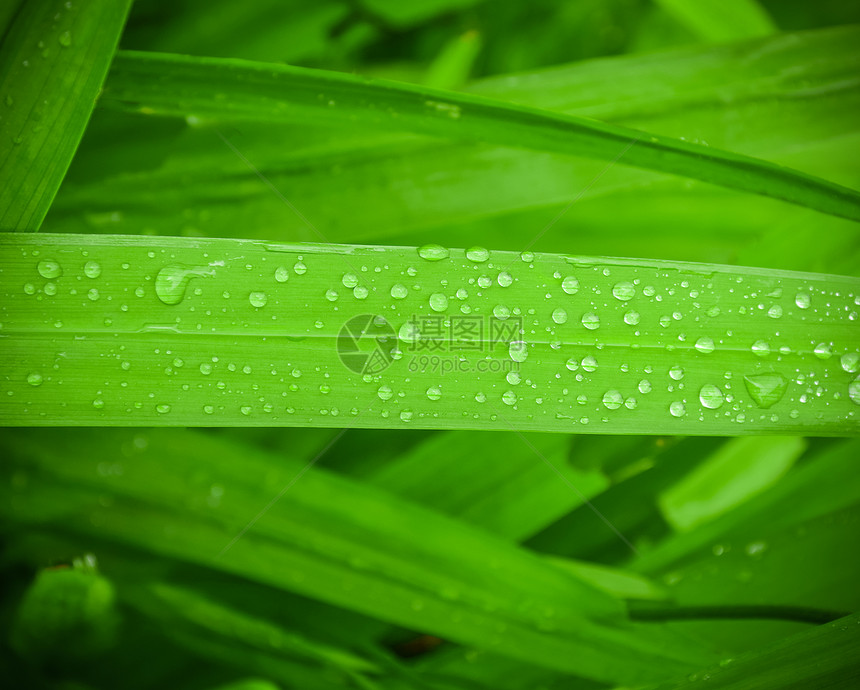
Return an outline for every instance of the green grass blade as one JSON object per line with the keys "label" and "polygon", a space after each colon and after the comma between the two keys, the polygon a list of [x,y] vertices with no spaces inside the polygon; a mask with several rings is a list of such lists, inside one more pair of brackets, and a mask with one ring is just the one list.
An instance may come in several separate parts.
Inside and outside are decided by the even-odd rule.
{"label": "green grass blade", "polygon": [[349,126],[364,125],[454,139],[577,155],[611,162],[623,154],[623,164],[689,177],[734,189],[773,197],[830,214],[860,221],[860,193],[837,184],[754,158],[590,120],[487,99],[476,95],[454,93],[392,82],[374,82],[346,74],[235,60],[196,58],[162,54],[120,52],[115,61],[101,101],[105,106],[154,114],[243,121],[294,122]]}
{"label": "green grass blade", "polygon": [[[471,527],[362,484],[338,477],[301,461],[207,438],[202,432],[151,430],[142,444],[133,430],[64,430],[63,435],[17,429],[2,436],[4,481],[0,483],[0,516],[23,527],[33,524],[65,534],[116,541],[157,554],[224,571],[413,629],[494,651],[544,667],[611,681],[632,682],[665,678],[670,668],[679,672],[710,657],[700,647],[651,625],[647,631],[627,621],[621,602],[531,553]],[[125,448],[132,458],[119,473],[98,468],[113,467]],[[28,476],[26,488],[10,478]],[[625,665],[615,663],[619,653],[625,657]],[[212,494],[212,486],[230,489]]]}
{"label": "green grass blade", "polygon": [[[4,377],[0,421],[16,425],[188,425],[385,427],[696,435],[770,433],[856,434],[859,399],[857,324],[860,279],[711,265],[475,250],[440,250],[441,261],[426,260],[415,248],[304,245],[203,239],[7,234],[0,239]],[[372,325],[369,314],[385,318]]]}
{"label": "green grass blade", "polygon": [[733,659],[726,659],[719,665],[694,674],[679,682],[660,686],[661,690],[801,690],[809,688],[851,689],[860,681],[860,615],[856,614],[780,641],[764,650],[749,653]]}
{"label": "green grass blade", "polygon": [[132,0],[82,0],[71,3],[60,0],[26,1],[15,17],[0,48],[0,91],[3,95],[3,115],[0,119],[0,230],[37,231],[48,210],[82,137],[116,48]]}
{"label": "green grass blade", "polygon": [[657,0],[657,4],[677,20],[703,39],[713,41],[726,41],[772,34],[778,32],[776,27],[758,0],[697,0],[691,3],[684,0]]}

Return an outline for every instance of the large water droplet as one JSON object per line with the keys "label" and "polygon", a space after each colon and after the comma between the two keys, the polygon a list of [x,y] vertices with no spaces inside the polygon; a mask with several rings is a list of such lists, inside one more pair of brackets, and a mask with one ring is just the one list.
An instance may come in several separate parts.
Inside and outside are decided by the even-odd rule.
{"label": "large water droplet", "polygon": [[27,383],[32,386],[36,387],[40,386],[43,382],[43,378],[41,374],[37,373],[30,373],[27,377]]}
{"label": "large water droplet", "polygon": [[391,399],[393,395],[392,389],[387,385],[382,385],[378,388],[377,393],[378,397],[383,401],[386,401]]}
{"label": "large water droplet", "polygon": [[705,336],[701,336],[696,342],[694,346],[697,351],[708,354],[713,352],[715,348],[714,342],[712,338]]}
{"label": "large water droplet", "polygon": [[257,308],[262,308],[267,304],[268,298],[264,292],[256,291],[249,294],[249,301],[251,305]]}
{"label": "large water droplet", "polygon": [[304,275],[307,271],[307,266],[300,260],[294,264],[293,271],[298,275]]}
{"label": "large water droplet", "polygon": [[155,281],[155,289],[157,297],[165,304],[170,305],[178,304],[183,300],[189,281],[195,277],[201,277],[214,275],[214,271],[208,267],[190,267],[178,265],[171,265],[163,268],[158,272]]}
{"label": "large water droplet", "polygon": [[432,401],[438,401],[441,397],[441,389],[437,386],[432,386],[427,389],[426,394],[428,398]]}
{"label": "large water droplet", "polygon": [[288,269],[284,266],[279,266],[275,271],[274,275],[275,279],[278,283],[282,283],[287,282],[289,278],[289,274]]}
{"label": "large water droplet", "polygon": [[560,308],[556,308],[552,313],[552,317],[553,321],[557,324],[564,324],[568,319],[568,314],[564,309]]}
{"label": "large water droplet", "polygon": [[597,360],[593,355],[588,355],[582,358],[581,365],[582,369],[587,372],[591,373],[597,370],[598,366]]}
{"label": "large water droplet", "polygon": [[418,249],[418,253],[421,258],[430,261],[437,261],[445,259],[449,256],[449,250],[441,245],[435,244],[426,244]]}
{"label": "large water droplet", "polygon": [[429,299],[430,308],[434,311],[439,312],[445,311],[448,306],[448,299],[443,293],[433,293]]}
{"label": "large water droplet", "polygon": [[489,251],[485,248],[477,246],[469,248],[466,252],[466,258],[473,262],[480,263],[487,261],[489,257]]}
{"label": "large water droplet", "polygon": [[512,276],[507,271],[503,271],[498,274],[497,279],[498,284],[502,287],[507,287],[511,285],[513,281]]}
{"label": "large water droplet", "polygon": [[351,289],[355,288],[358,285],[359,281],[358,277],[354,274],[350,272],[343,274],[341,281],[344,287]]}
{"label": "large water droplet", "polygon": [[669,370],[669,376],[674,380],[681,380],[684,376],[684,372],[683,368],[677,365],[673,365]]}
{"label": "large water droplet", "polygon": [[706,384],[700,389],[699,399],[701,404],[708,409],[717,409],[723,405],[724,397],[720,389],[716,386],[712,384]]}
{"label": "large water droplet", "polygon": [[822,342],[816,345],[814,349],[814,354],[820,359],[825,360],[829,359],[832,355],[832,350],[830,345],[826,343]]}
{"label": "large water droplet", "polygon": [[848,373],[855,373],[858,369],[858,364],[860,364],[860,355],[857,353],[846,353],[840,357],[840,363],[843,370]]}
{"label": "large water droplet", "polygon": [[811,304],[811,300],[809,295],[805,293],[798,293],[795,298],[795,302],[798,307],[802,309],[808,309]]}
{"label": "large water droplet", "polygon": [[773,305],[768,309],[767,313],[769,317],[776,319],[780,318],[783,314],[783,308],[779,305]]}
{"label": "large water droplet", "polygon": [[623,317],[624,322],[629,325],[638,325],[640,322],[640,314],[634,310],[632,310],[625,313]]}
{"label": "large water droplet", "polygon": [[618,283],[614,286],[612,291],[615,298],[622,301],[630,301],[635,295],[635,287],[631,282],[623,281]]}
{"label": "large water droplet", "polygon": [[756,355],[760,357],[765,357],[769,355],[771,351],[769,344],[763,340],[758,340],[752,344],[751,351]]}
{"label": "large water droplet", "polygon": [[577,278],[573,276],[568,276],[563,279],[562,284],[562,288],[564,292],[571,295],[577,293],[579,289],[579,282]]}
{"label": "large water droplet", "polygon": [[358,285],[353,290],[353,294],[356,299],[363,300],[367,298],[369,293],[369,289],[365,286]]}
{"label": "large water droplet", "polygon": [[638,390],[643,394],[649,393],[652,389],[652,384],[646,379],[644,379],[639,382],[638,386]]}
{"label": "large water droplet", "polygon": [[528,347],[526,341],[511,341],[509,344],[509,355],[512,360],[518,362],[524,362],[528,356]]}
{"label": "large water droplet", "polygon": [[768,409],[781,400],[787,387],[788,382],[786,378],[779,373],[774,372],[770,373],[750,375],[744,377],[744,382],[749,395],[760,408]]}
{"label": "large water droplet", "polygon": [[493,313],[496,318],[500,320],[504,320],[510,317],[511,311],[506,305],[498,304],[493,309]]}
{"label": "large water droplet", "polygon": [[391,287],[390,293],[393,299],[404,299],[408,294],[408,289],[404,285],[397,283]]}
{"label": "large water droplet", "polygon": [[84,266],[84,272],[86,276],[92,279],[98,278],[101,274],[101,267],[99,263],[94,261],[88,261]]}
{"label": "large water droplet", "polygon": [[58,262],[51,260],[41,260],[37,266],[37,270],[42,277],[48,279],[54,279],[58,277],[62,274],[62,268]]}
{"label": "large water droplet", "polygon": [[410,422],[413,417],[413,413],[410,409],[405,409],[400,412],[400,417],[401,421],[406,422]]}
{"label": "large water droplet", "polygon": [[670,413],[673,417],[680,418],[686,414],[686,410],[685,405],[679,401],[675,401],[670,404],[669,409]]}
{"label": "large water droplet", "polygon": [[590,330],[594,330],[599,328],[600,324],[599,318],[595,313],[590,312],[583,315],[581,321],[584,327]]}
{"label": "large water droplet", "polygon": [[848,384],[848,391],[849,397],[855,404],[860,405],[860,376]]}
{"label": "large water droplet", "polygon": [[612,389],[606,392],[603,397],[603,403],[606,408],[613,410],[620,408],[623,403],[623,395],[617,390]]}
{"label": "large water droplet", "polygon": [[513,391],[509,390],[502,395],[502,399],[505,404],[510,406],[514,405],[518,401],[518,397]]}

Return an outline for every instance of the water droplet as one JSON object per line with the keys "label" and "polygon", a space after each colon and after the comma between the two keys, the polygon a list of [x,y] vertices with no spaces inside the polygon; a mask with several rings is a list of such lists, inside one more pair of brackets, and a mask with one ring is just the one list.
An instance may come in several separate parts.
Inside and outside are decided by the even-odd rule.
{"label": "water droplet", "polygon": [[40,386],[43,382],[43,378],[41,374],[37,373],[30,373],[27,377],[27,381],[30,386],[36,387]]}
{"label": "water droplet", "polygon": [[267,296],[264,292],[256,291],[249,294],[249,301],[251,305],[257,308],[261,308],[266,305],[268,300]]}
{"label": "water droplet", "polygon": [[44,285],[43,290],[44,293],[49,296],[54,296],[57,292],[57,287],[55,283],[49,282]]}
{"label": "water droplet", "polygon": [[855,373],[858,369],[858,364],[860,364],[860,355],[857,353],[846,353],[840,357],[840,363],[843,370],[848,373]]}
{"label": "water droplet", "polygon": [[250,406],[245,405],[240,407],[240,411],[242,415],[248,416],[250,415],[252,411],[252,407]]}
{"label": "water droplet", "polygon": [[624,322],[629,325],[638,325],[640,321],[640,314],[634,310],[632,310],[625,313],[623,317]]}
{"label": "water droplet", "polygon": [[165,304],[172,305],[180,303],[184,298],[187,286],[190,280],[195,277],[210,276],[214,274],[213,269],[206,267],[189,267],[177,265],[163,267],[158,273],[155,280],[155,289],[157,297]]}
{"label": "water droplet", "polygon": [[577,278],[573,276],[568,276],[563,279],[562,283],[562,287],[563,291],[567,294],[572,295],[577,293],[579,289],[579,282]]}
{"label": "water droplet", "polygon": [[477,281],[480,288],[489,288],[492,284],[492,280],[487,276],[480,276]]}
{"label": "water droplet", "polygon": [[708,409],[717,409],[722,406],[724,400],[724,396],[718,387],[712,384],[706,384],[700,389],[699,399],[701,404]]}
{"label": "water droplet", "polygon": [[560,308],[556,308],[552,313],[552,317],[553,321],[557,324],[564,324],[568,319],[567,313],[564,309]]}
{"label": "water droplet", "polygon": [[520,253],[520,259],[524,262],[529,263],[533,261],[535,257],[534,253],[527,250]]}
{"label": "water droplet", "polygon": [[505,404],[510,406],[514,405],[518,400],[518,396],[512,391],[510,390],[505,392],[502,396],[502,400]]}
{"label": "water droplet", "polygon": [[84,266],[84,272],[86,276],[92,279],[98,278],[101,274],[101,268],[100,264],[94,261],[88,261]]}
{"label": "water droplet", "polygon": [[431,401],[435,401],[441,399],[441,389],[437,386],[432,386],[427,389],[426,394]]}
{"label": "water droplet", "polygon": [[582,369],[587,372],[591,373],[597,370],[598,366],[597,360],[593,355],[588,355],[582,358],[581,365]]}
{"label": "water droplet", "polygon": [[100,294],[98,290],[99,289],[93,288],[88,291],[87,296],[91,301],[96,301],[100,298]]}
{"label": "water droplet", "polygon": [[850,382],[848,386],[848,390],[849,398],[856,404],[860,405],[860,377],[857,377],[854,381]]}
{"label": "water droplet", "polygon": [[776,319],[780,318],[783,314],[783,308],[779,305],[773,305],[768,309],[767,313],[769,317]]}
{"label": "water droplet", "polygon": [[349,289],[353,289],[357,286],[359,282],[358,278],[355,274],[351,273],[345,273],[342,277],[342,282],[343,286]]}
{"label": "water droplet", "polygon": [[652,389],[651,383],[646,379],[642,379],[638,385],[638,389],[640,393],[645,394],[649,393]]}
{"label": "water droplet", "polygon": [[504,320],[510,317],[511,311],[506,305],[498,304],[493,309],[493,313],[496,318],[500,320]]}
{"label": "water droplet", "polygon": [[685,405],[679,401],[675,401],[670,404],[669,409],[670,413],[673,417],[680,418],[686,414],[686,410]]}
{"label": "water droplet", "polygon": [[94,399],[92,404],[95,409],[103,409],[105,404],[103,400],[96,398],[98,399]]}
{"label": "water droplet", "polygon": [[590,312],[583,315],[581,321],[584,327],[590,330],[594,330],[599,328],[600,323],[599,318],[595,313]]}
{"label": "water droplet", "polygon": [[715,348],[714,342],[711,338],[706,336],[701,336],[696,342],[694,346],[696,350],[702,353],[712,353]]}
{"label": "water droplet", "polygon": [[171,410],[171,406],[168,404],[157,404],[155,410],[156,408],[157,413],[162,414],[168,414]]}
{"label": "water droplet", "polygon": [[603,397],[603,403],[606,408],[612,410],[620,408],[623,403],[623,395],[617,390],[612,389],[606,392]]}
{"label": "water droplet", "polygon": [[475,396],[475,400],[479,403],[484,403],[486,400],[486,395],[482,392],[477,392]]}
{"label": "water droplet", "polygon": [[777,372],[768,373],[744,376],[744,382],[747,390],[750,396],[759,407],[765,409],[769,408],[781,400],[785,392],[788,382],[786,378]]}
{"label": "water droplet", "polygon": [[569,358],[566,363],[566,368],[571,371],[575,371],[579,368],[579,364],[575,358]]}
{"label": "water droplet", "polygon": [[304,275],[307,271],[307,266],[300,260],[294,264],[293,269],[294,273],[298,275]]}
{"label": "water droplet", "polygon": [[278,283],[283,283],[288,281],[289,277],[289,273],[288,269],[284,266],[279,266],[275,271],[274,275],[275,279]]}
{"label": "water droplet", "polygon": [[42,277],[48,279],[54,279],[59,277],[62,273],[62,268],[58,262],[51,260],[43,260],[38,263],[37,270]]}
{"label": "water droplet", "polygon": [[383,385],[378,388],[377,393],[378,397],[383,401],[386,401],[391,399],[393,395],[393,391],[388,385]]}
{"label": "water droplet", "polygon": [[821,342],[816,345],[814,349],[814,353],[819,359],[824,360],[829,359],[832,355],[832,351],[831,347],[827,343]]}
{"label": "water droplet", "polygon": [[437,261],[445,259],[449,256],[449,250],[441,245],[435,244],[426,244],[418,249],[418,253],[421,258],[430,261]]}
{"label": "water droplet", "polygon": [[408,294],[408,289],[403,285],[398,283],[392,286],[390,292],[392,298],[397,299],[404,299]]}
{"label": "water droplet", "polygon": [[513,281],[512,276],[507,271],[503,271],[498,274],[497,279],[498,284],[502,287],[507,287],[511,285]]}
{"label": "water droplet", "polygon": [[366,299],[369,293],[369,289],[365,286],[356,286],[353,290],[353,294],[356,299],[362,300]]}
{"label": "water droplet", "polygon": [[487,261],[489,257],[489,251],[485,248],[477,246],[469,248],[466,252],[466,256],[471,262],[480,263]]}
{"label": "water droplet", "polygon": [[410,422],[413,417],[413,413],[410,409],[405,409],[400,412],[400,417],[401,421],[406,422]]}
{"label": "water droplet", "polygon": [[669,369],[669,376],[674,380],[681,380],[684,376],[684,371],[679,365],[675,365]]}
{"label": "water droplet", "polygon": [[801,309],[808,309],[811,304],[811,300],[809,295],[805,293],[798,293],[795,297],[795,302],[797,306]]}
{"label": "water droplet", "polygon": [[618,283],[614,286],[612,291],[615,298],[621,301],[630,301],[635,295],[635,287],[631,282],[623,281]]}
{"label": "water droplet", "polygon": [[439,312],[445,311],[448,306],[448,299],[443,293],[433,293],[429,299],[430,308],[434,311]]}
{"label": "water droplet", "polygon": [[59,35],[58,40],[59,44],[63,47],[69,48],[72,44],[72,37],[70,31],[64,31]]}
{"label": "water droplet", "polygon": [[214,406],[210,405],[206,405],[202,407],[205,414],[209,415],[213,414],[215,410]]}
{"label": "water droplet", "polygon": [[199,369],[200,373],[204,375],[210,375],[212,372],[212,365],[204,362],[200,364]]}
{"label": "water droplet", "polygon": [[762,340],[758,340],[752,344],[751,351],[756,355],[760,357],[765,357],[769,355],[771,351],[770,347],[768,343]]}
{"label": "water droplet", "polygon": [[526,341],[511,341],[509,344],[509,355],[512,360],[518,362],[524,362],[528,356],[528,347]]}

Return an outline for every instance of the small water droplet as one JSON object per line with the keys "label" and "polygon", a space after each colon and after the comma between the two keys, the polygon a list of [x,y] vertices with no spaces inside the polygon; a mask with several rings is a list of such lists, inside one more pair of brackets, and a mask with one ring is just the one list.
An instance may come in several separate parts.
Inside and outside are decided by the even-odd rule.
{"label": "small water droplet", "polygon": [[157,413],[162,414],[168,414],[171,410],[171,406],[168,404],[157,404],[155,410],[156,408]]}
{"label": "small water droplet", "polygon": [[294,273],[298,275],[304,275],[307,271],[307,266],[300,260],[294,264],[293,269]]}
{"label": "small water droplet", "polygon": [[758,340],[752,344],[751,351],[756,355],[760,357],[765,357],[769,355],[771,351],[769,344],[763,340]]}
{"label": "small water droplet", "polygon": [[210,375],[212,372],[212,365],[204,362],[200,364],[199,369],[201,374],[206,375]]}
{"label": "small water droplet", "polygon": [[587,372],[591,373],[597,370],[598,366],[597,360],[593,355],[588,355],[582,358],[581,365],[582,369]]}
{"label": "small water droplet", "polygon": [[404,299],[408,294],[408,289],[403,285],[398,283],[392,286],[390,292],[392,298],[397,299]]}
{"label": "small water droplet", "polygon": [[401,421],[406,422],[410,422],[413,417],[413,413],[410,409],[405,409],[400,412],[400,417]]}
{"label": "small water droplet", "polygon": [[42,277],[48,279],[54,279],[59,277],[62,273],[62,268],[58,262],[51,260],[43,260],[38,263],[37,270]]}
{"label": "small water droplet", "polygon": [[625,313],[623,317],[624,322],[629,325],[638,325],[640,321],[640,314],[634,310],[632,310]]}
{"label": "small water droplet", "polygon": [[343,286],[349,289],[353,289],[358,285],[359,281],[358,277],[354,274],[349,272],[342,275],[342,282]]}
{"label": "small water droplet", "polygon": [[249,294],[249,301],[251,305],[257,308],[262,308],[267,304],[268,298],[266,293],[260,291],[256,291]]}
{"label": "small water droplet", "polygon": [[498,304],[493,309],[493,313],[496,318],[500,320],[504,320],[510,317],[511,311],[506,305]]}
{"label": "small water droplet", "polygon": [[365,286],[358,285],[353,290],[353,294],[356,299],[362,300],[366,299],[369,293],[369,289]]}
{"label": "small water droplet", "polygon": [[848,384],[848,391],[849,397],[855,404],[860,405],[860,376]]}
{"label": "small water droplet", "polygon": [[435,244],[426,244],[418,249],[418,253],[421,258],[428,261],[439,261],[448,258],[449,254],[449,250],[441,245]]}
{"label": "small water droplet", "polygon": [[568,319],[568,314],[564,309],[560,308],[556,308],[552,313],[552,317],[553,321],[557,324],[564,324]]}
{"label": "small water droplet", "polygon": [[529,263],[534,260],[535,256],[533,252],[527,250],[520,253],[520,258],[524,263]]}
{"label": "small water droplet", "polygon": [[283,283],[288,281],[289,277],[289,273],[288,269],[284,266],[279,266],[275,271],[274,275],[275,279],[278,283]]}
{"label": "small water droplet", "polygon": [[92,279],[98,278],[101,274],[101,267],[99,263],[94,261],[88,261],[84,266],[84,272],[86,276]]}
{"label": "small water droplet", "polygon": [[477,263],[487,262],[489,255],[489,251],[485,248],[477,246],[469,248],[466,252],[466,257],[471,261]]}
{"label": "small water droplet", "polygon": [[475,395],[475,400],[479,403],[484,403],[486,400],[486,395],[482,392],[477,392]]}
{"label": "small water droplet", "polygon": [[502,401],[507,405],[511,406],[515,404],[518,400],[517,395],[513,391],[509,390],[502,395]]}
{"label": "small water droplet", "polygon": [[441,397],[441,389],[437,386],[432,386],[427,389],[426,394],[428,398],[432,401],[438,401]]}
{"label": "small water droplet", "polygon": [[70,31],[64,31],[59,35],[58,40],[59,44],[63,47],[69,48],[72,44],[72,37]]}
{"label": "small water droplet", "polygon": [[808,309],[811,304],[811,300],[809,295],[805,293],[798,293],[795,297],[795,304],[801,309]]}
{"label": "small water droplet", "polygon": [[642,379],[638,385],[638,389],[640,393],[645,394],[649,393],[652,389],[651,383],[646,379]]}
{"label": "small water droplet", "polygon": [[388,385],[383,385],[378,388],[377,393],[378,397],[383,401],[387,401],[391,399],[393,395],[393,391]]}
{"label": "small water droplet", "polygon": [[569,358],[566,363],[566,368],[571,371],[575,371],[579,368],[579,364],[575,358]]}
{"label": "small water droplet", "polygon": [[43,382],[43,378],[41,374],[37,373],[30,373],[27,377],[27,381],[30,386],[36,387],[40,386]]}
{"label": "small water droplet", "polygon": [[240,411],[244,416],[248,416],[250,415],[252,411],[252,407],[250,406],[245,405],[240,407]]}
{"label": "small water droplet", "polygon": [[507,287],[511,285],[513,281],[512,276],[507,271],[503,271],[498,274],[497,279],[498,284],[502,287]]}
{"label": "small water droplet", "polygon": [[674,364],[669,370],[669,376],[674,380],[681,380],[684,376],[684,370],[679,366]]}
{"label": "small water droplet", "polygon": [[615,298],[621,301],[628,301],[635,297],[635,287],[631,282],[623,281],[618,283],[614,286],[612,291]]}
{"label": "small water droplet", "polygon": [[846,353],[840,357],[840,363],[843,370],[848,373],[855,373],[858,369],[858,364],[860,364],[860,355],[857,353]]}
{"label": "small water droplet", "polygon": [[783,308],[779,305],[772,305],[767,312],[768,316],[775,319],[781,318],[783,314]]}
{"label": "small water droplet", "polygon": [[88,291],[87,296],[91,301],[96,301],[100,298],[100,294],[98,290],[99,289],[93,288]]}
{"label": "small water droplet", "polygon": [[822,342],[816,345],[814,349],[814,353],[819,359],[824,360],[829,359],[832,355],[832,350],[830,345],[826,343]]}
{"label": "small water droplet", "polygon": [[724,397],[720,389],[716,386],[712,384],[706,384],[700,389],[699,399],[701,404],[708,409],[717,409],[723,405]]}
{"label": "small water droplet", "polygon": [[337,301],[339,295],[336,290],[330,288],[326,291],[325,296],[328,301],[332,302]]}
{"label": "small water droplet", "polygon": [[524,362],[528,356],[528,347],[525,341],[518,340],[509,342],[509,355],[512,360],[518,362]]}

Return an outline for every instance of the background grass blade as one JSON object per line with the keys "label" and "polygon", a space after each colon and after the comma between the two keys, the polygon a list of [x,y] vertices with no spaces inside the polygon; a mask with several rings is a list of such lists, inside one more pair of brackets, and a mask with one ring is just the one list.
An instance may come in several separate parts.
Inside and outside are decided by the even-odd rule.
{"label": "background grass blade", "polygon": [[658,5],[696,34],[707,40],[716,41],[723,41],[760,36],[776,33],[777,28],[761,5],[757,0],[700,0],[694,3],[684,2],[684,0],[657,0]]}
{"label": "background grass blade", "polygon": [[44,218],[82,137],[115,50],[132,0],[82,0],[72,3],[55,0],[24,2],[14,18],[0,47],[0,91],[3,95],[3,115],[0,124],[0,230],[37,231]]}
{"label": "background grass blade", "polygon": [[[429,248],[443,260],[421,258],[428,249],[282,244],[243,241],[60,235],[26,238],[2,237],[3,353],[7,363],[0,417],[5,424],[67,425],[297,425],[570,431],[601,433],[743,434],[792,430],[830,434],[857,434],[858,354],[855,333],[860,282],[854,278],[678,263]],[[341,328],[355,317],[352,339]],[[452,334],[447,320],[461,325]],[[386,320],[370,323],[372,313]]]}
{"label": "background grass blade", "polygon": [[685,176],[733,189],[764,195],[853,220],[860,220],[860,192],[803,173],[749,157],[598,122],[467,95],[390,82],[373,82],[350,75],[259,63],[131,52],[118,54],[103,95],[104,105],[150,114],[177,115],[228,121],[312,122],[371,126],[442,137],[582,156],[612,161],[623,153],[623,164]]}

